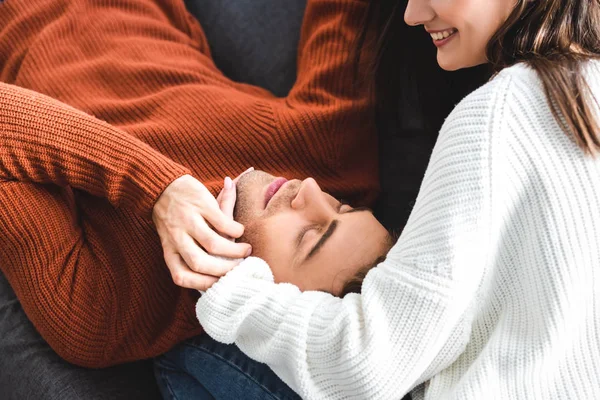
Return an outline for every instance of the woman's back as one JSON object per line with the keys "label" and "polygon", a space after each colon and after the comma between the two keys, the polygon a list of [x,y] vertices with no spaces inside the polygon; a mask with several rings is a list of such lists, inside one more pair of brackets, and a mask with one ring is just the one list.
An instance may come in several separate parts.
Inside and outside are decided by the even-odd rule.
{"label": "woman's back", "polygon": [[463,100],[447,119],[439,135],[413,209],[397,244],[389,251],[387,259],[367,274],[359,295],[349,295],[340,300],[250,280],[258,276],[269,277],[268,267],[247,263],[231,272],[197,302],[199,320],[211,336],[228,343],[235,341],[244,352],[267,364],[305,398],[397,398],[414,389],[416,399],[581,399],[600,398],[600,310],[598,264],[600,257],[596,227],[600,227],[600,160],[589,155],[600,152],[597,103],[588,101],[581,77],[586,77],[596,98],[600,97],[599,62],[579,63],[600,58],[600,2],[584,0],[500,0],[390,1],[372,2],[368,13],[380,28],[378,56],[393,55],[376,68],[378,104],[403,99],[388,94],[403,87],[389,84],[388,76],[401,74],[392,61],[403,48],[390,22],[400,12],[409,26],[420,26],[431,36],[439,66],[450,71],[488,63],[499,75]]}
{"label": "woman's back", "polygon": [[[414,399],[583,399],[600,398],[597,373],[600,369],[600,287],[598,231],[600,224],[600,159],[587,155],[555,121],[537,73],[521,64],[504,70],[488,83],[464,99],[447,118],[434,149],[414,209],[396,245],[389,252],[386,260],[370,271],[363,282],[361,295],[349,295],[337,303],[318,293],[303,293],[277,285],[266,288],[270,272],[265,263],[250,259],[230,273],[202,297],[197,306],[198,317],[210,335],[225,343],[234,341],[252,357],[275,366],[285,358],[287,369],[278,371],[283,380],[307,398],[351,398],[394,399],[416,387]],[[594,62],[587,73],[594,94],[600,97],[600,63]],[[320,312],[319,321],[328,319],[325,335],[321,324],[306,324],[303,314]],[[291,313],[270,306],[265,298],[303,310]],[[257,286],[254,296],[230,295],[253,284]],[[261,336],[252,329],[255,323],[265,333]],[[312,343],[310,353],[298,343]],[[208,309],[228,310],[210,315]],[[338,340],[352,326],[352,334]]]}
{"label": "woman's back", "polygon": [[[461,399],[476,398],[476,393],[490,393],[490,398],[599,398],[600,390],[593,382],[600,368],[600,238],[600,159],[588,156],[562,128],[553,116],[542,85],[535,71],[521,64],[504,70],[496,78],[463,101],[450,116],[440,135],[437,153],[455,152],[456,159],[474,156],[459,151],[460,138],[472,136],[473,130],[481,133],[479,145],[466,145],[472,149],[479,148],[481,161],[488,166],[481,174],[489,174],[489,180],[482,176],[482,181],[489,182],[489,199],[484,194],[480,200],[481,222],[488,221],[488,239],[480,238],[479,244],[488,249],[485,269],[467,262],[472,269],[457,264],[451,273],[458,277],[472,276],[476,295],[463,316],[474,321],[466,349],[455,362],[428,383],[427,398]],[[591,61],[585,68],[586,79],[594,96],[600,99],[600,62]],[[467,135],[452,134],[444,138],[444,132],[460,130],[462,126]],[[465,192],[474,181],[465,180]],[[454,253],[447,259],[461,258],[461,254]]]}

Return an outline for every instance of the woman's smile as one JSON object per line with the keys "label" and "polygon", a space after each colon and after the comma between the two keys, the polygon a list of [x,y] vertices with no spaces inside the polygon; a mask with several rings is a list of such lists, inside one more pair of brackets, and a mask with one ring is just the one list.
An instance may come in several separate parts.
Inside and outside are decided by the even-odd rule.
{"label": "woman's smile", "polygon": [[458,34],[458,30],[455,28],[449,28],[451,29],[439,30],[435,31],[427,30],[431,36],[434,42],[434,45],[438,47],[438,48],[443,46],[453,39]]}

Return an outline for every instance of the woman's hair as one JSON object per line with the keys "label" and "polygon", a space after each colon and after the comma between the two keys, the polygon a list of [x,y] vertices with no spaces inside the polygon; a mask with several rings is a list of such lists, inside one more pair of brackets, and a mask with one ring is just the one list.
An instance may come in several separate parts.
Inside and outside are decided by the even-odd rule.
{"label": "woman's hair", "polygon": [[[375,99],[377,127],[380,135],[400,135],[408,129],[414,129],[414,121],[419,121],[421,134],[433,135],[429,140],[433,145],[444,120],[460,100],[483,84],[491,75],[488,68],[483,67],[453,72],[447,72],[440,68],[436,61],[436,49],[431,43],[431,36],[424,30],[407,26],[403,19],[407,0],[370,0],[364,19],[362,29],[357,36],[356,47],[354,54],[357,80],[362,76],[374,77],[370,82]],[[366,62],[367,70],[359,74],[359,69]]]}
{"label": "woman's hair", "polygon": [[487,47],[487,57],[495,72],[520,62],[524,62],[533,68],[541,78],[553,115],[565,131],[571,132],[577,144],[588,154],[594,154],[600,150],[600,139],[597,121],[591,109],[591,101],[596,101],[592,96],[582,73],[582,61],[600,58],[600,0],[547,0],[541,1],[517,0],[517,5],[507,20],[491,39]]}
{"label": "woman's hair", "polygon": [[[588,154],[594,154],[600,150],[600,133],[591,106],[594,100],[582,73],[582,61],[600,58],[600,0],[517,0],[517,4],[507,20],[495,34],[488,44],[486,52],[492,71],[486,71],[489,75],[523,61],[536,71],[542,81],[549,104],[555,118],[565,131],[570,132],[579,146]],[[408,100],[404,94],[411,85],[422,85],[425,90],[419,90],[418,106],[437,111],[435,100],[449,104],[439,97],[444,95],[449,85],[443,86],[444,82],[425,85],[421,84],[437,74],[431,74],[431,61],[435,61],[435,50],[429,37],[423,29],[418,36],[413,27],[407,27],[403,20],[403,14],[408,0],[371,0],[366,14],[364,28],[358,38],[356,60],[360,60],[362,50],[369,46],[369,32],[375,31],[375,60],[372,65],[372,71],[375,77],[374,88],[379,116],[397,111],[402,102]],[[471,81],[477,83],[481,70],[462,70],[472,76]],[[440,121],[437,113],[433,119],[435,124]],[[435,93],[428,93],[427,88],[434,87]],[[466,82],[464,75],[458,82]]]}

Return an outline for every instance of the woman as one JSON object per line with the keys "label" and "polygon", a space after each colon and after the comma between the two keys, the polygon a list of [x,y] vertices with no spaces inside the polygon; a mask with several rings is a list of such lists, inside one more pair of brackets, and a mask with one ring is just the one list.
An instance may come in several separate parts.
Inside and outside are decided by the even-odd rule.
{"label": "woman", "polygon": [[[523,0],[409,0],[405,13],[407,24],[424,27],[432,37],[440,66],[450,71],[487,62],[498,72],[493,79],[463,100],[447,118],[432,155],[416,204],[401,237],[383,262],[365,277],[361,295],[351,294],[340,300],[322,292],[301,292],[289,285],[274,285],[268,265],[255,258],[247,260],[215,284],[198,302],[197,314],[205,330],[218,341],[235,344],[252,357],[267,364],[304,398],[399,398],[411,390],[415,398],[440,399],[523,398],[598,398],[600,394],[600,296],[598,229],[600,225],[600,162],[595,156],[600,148],[596,100],[600,93],[600,26],[600,2],[585,0],[550,0],[543,2]],[[395,12],[401,12],[403,2],[395,2]]]}

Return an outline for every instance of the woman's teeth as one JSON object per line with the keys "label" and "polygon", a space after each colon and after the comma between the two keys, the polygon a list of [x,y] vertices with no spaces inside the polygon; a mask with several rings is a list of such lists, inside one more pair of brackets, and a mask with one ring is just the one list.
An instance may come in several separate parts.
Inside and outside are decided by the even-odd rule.
{"label": "woman's teeth", "polygon": [[442,40],[449,37],[450,36],[457,32],[457,30],[453,28],[453,29],[446,30],[441,32],[437,32],[431,33],[430,34],[434,41],[435,40]]}

